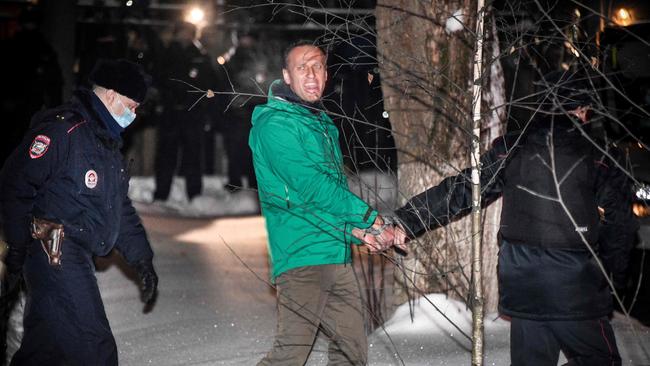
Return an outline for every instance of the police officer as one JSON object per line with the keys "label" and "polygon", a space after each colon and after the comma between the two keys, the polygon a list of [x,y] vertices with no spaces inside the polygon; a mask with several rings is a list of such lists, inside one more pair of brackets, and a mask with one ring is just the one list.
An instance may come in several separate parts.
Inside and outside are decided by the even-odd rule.
{"label": "police officer", "polygon": [[[637,225],[631,213],[631,182],[620,168],[617,149],[611,149],[605,153],[583,134],[581,125],[589,120],[591,86],[585,76],[562,71],[549,74],[544,78],[539,109],[540,113],[525,130],[503,136],[495,140],[491,149],[481,156],[481,193],[485,205],[503,196],[499,236],[500,240],[498,266],[499,292],[499,313],[512,318],[510,351],[512,366],[556,366],[561,350],[572,365],[612,366],[622,364],[614,334],[608,318],[613,309],[609,283],[588,246],[596,253],[616,288],[623,284]],[[396,229],[396,243],[401,246],[404,233],[413,238],[427,230],[441,226],[471,211],[471,185],[469,169],[459,175],[447,178],[439,184],[412,198],[396,212],[406,233]]]}
{"label": "police officer", "polygon": [[162,68],[162,73],[164,86],[161,91],[164,112],[158,128],[158,141],[156,151],[155,172],[156,188],[154,194],[154,200],[163,202],[169,199],[175,172],[184,177],[186,195],[189,202],[202,193],[203,160],[202,155],[205,133],[209,128],[206,124],[206,110],[208,103],[204,100],[196,103],[200,95],[186,92],[190,87],[176,80],[181,80],[201,89],[215,88],[215,75],[204,49],[196,46],[201,44],[195,40],[196,26],[186,22],[180,22],[175,26],[173,39],[165,53],[165,64]]}
{"label": "police officer", "polygon": [[136,110],[145,97],[150,79],[138,65],[125,60],[102,60],[97,63],[90,77],[93,88],[77,90],[70,102],[54,109],[44,111],[34,116],[31,130],[7,162],[1,176],[0,191],[4,229],[9,248],[5,263],[7,268],[9,287],[14,287],[20,277],[24,277],[27,291],[27,302],[24,323],[25,332],[21,346],[12,359],[11,365],[118,365],[117,349],[103,306],[94,272],[93,256],[106,256],[115,247],[131,266],[135,268],[142,282],[142,299],[150,305],[155,298],[158,279],[152,264],[153,253],[143,227],[127,195],[129,179],[120,151],[122,131],[136,118]]}

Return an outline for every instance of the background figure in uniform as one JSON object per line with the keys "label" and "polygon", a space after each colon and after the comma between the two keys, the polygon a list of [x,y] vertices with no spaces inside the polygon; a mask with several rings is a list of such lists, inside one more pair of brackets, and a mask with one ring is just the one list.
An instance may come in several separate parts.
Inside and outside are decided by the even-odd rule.
{"label": "background figure in uniform", "polygon": [[20,142],[29,128],[29,123],[33,114],[41,109],[54,107],[62,103],[62,96],[63,78],[56,53],[39,29],[42,15],[38,9],[24,10],[19,19],[19,31],[3,45],[4,50],[0,62],[0,71],[3,75],[2,80],[5,86],[0,93],[0,111],[3,117],[0,147],[0,169],[6,159]]}
{"label": "background figure in uniform", "polygon": [[[224,95],[221,99],[226,101],[230,98],[231,103],[220,103],[225,111],[223,121],[220,125],[224,140],[228,164],[228,178],[225,188],[231,192],[236,192],[242,188],[257,189],[257,184],[254,172],[251,152],[247,142],[251,126],[252,113],[256,105],[260,103],[261,98],[252,98],[245,96],[230,96]],[[238,92],[253,95],[259,94],[260,87],[256,77],[258,60],[255,56],[255,39],[250,35],[244,35],[239,40],[239,46],[234,56],[225,66],[233,69],[228,71],[234,74],[233,78]],[[245,185],[243,179],[247,180]]]}
{"label": "background figure in uniform", "polygon": [[[116,345],[104,310],[95,275],[93,257],[108,255],[115,247],[137,273],[141,280],[142,298],[149,307],[155,299],[158,280],[152,264],[153,253],[141,222],[128,197],[129,176],[120,151],[122,131],[135,119],[137,108],[145,98],[149,79],[139,65],[123,60],[98,62],[90,78],[94,88],[77,90],[71,102],[35,115],[32,129],[7,161],[0,177],[0,197],[4,230],[9,247],[5,262],[8,274],[5,279],[6,289],[15,289],[24,277],[27,293],[22,344],[12,359],[12,365],[118,365]],[[45,244],[57,237],[61,239],[60,251]]]}
{"label": "background figure in uniform", "polygon": [[158,129],[158,136],[155,166],[156,188],[153,199],[164,201],[168,199],[175,171],[185,178],[187,201],[201,194],[202,190],[203,156],[203,140],[206,135],[206,107],[210,104],[206,98],[192,107],[201,94],[187,92],[191,87],[172,79],[179,79],[204,90],[214,88],[216,76],[208,58],[195,44],[195,26],[189,23],[183,22],[177,24],[174,30],[174,38],[163,56],[165,60],[162,69],[161,93],[163,113]]}
{"label": "background figure in uniform", "polygon": [[[228,180],[225,187],[229,192],[236,192],[243,188],[250,189],[257,189],[257,183],[254,172],[252,161],[252,155],[250,149],[247,144],[248,137],[251,127],[251,120],[254,107],[253,101],[249,100],[245,105],[232,105],[226,115],[226,124],[223,131],[224,141],[228,162]],[[244,185],[243,178],[247,179]]]}
{"label": "background figure in uniform", "polygon": [[329,88],[336,91],[324,98],[324,103],[341,133],[340,141],[346,167],[356,174],[366,171],[374,171],[390,174],[396,174],[397,164],[397,153],[388,114],[384,109],[383,97],[374,37],[365,35],[355,37],[340,43],[335,49],[329,68],[334,79]]}
{"label": "background figure in uniform", "polygon": [[[498,265],[499,295],[499,313],[511,318],[510,354],[512,366],[556,366],[562,350],[571,365],[610,366],[622,365],[608,315],[613,311],[611,288],[587,246],[591,247],[601,260],[615,288],[624,288],[629,259],[638,226],[632,215],[630,180],[620,168],[620,152],[612,148],[605,154],[582,134],[582,125],[589,120],[591,86],[584,76],[561,71],[546,76],[542,83],[540,113],[525,130],[497,138],[489,151],[481,156],[481,194],[485,206],[503,195],[499,236],[500,242]],[[396,245],[402,245],[405,233],[412,238],[471,212],[471,189],[470,170],[466,169],[460,175],[447,178],[438,185],[412,198],[397,213],[405,231],[396,230]]]}

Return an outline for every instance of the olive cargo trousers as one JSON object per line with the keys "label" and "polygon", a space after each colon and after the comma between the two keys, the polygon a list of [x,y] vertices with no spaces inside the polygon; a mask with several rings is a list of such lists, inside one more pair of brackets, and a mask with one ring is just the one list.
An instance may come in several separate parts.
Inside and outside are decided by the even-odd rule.
{"label": "olive cargo trousers", "polygon": [[358,284],[351,265],[335,265],[302,266],[288,271],[276,277],[278,318],[277,331],[272,350],[259,362],[257,366],[278,365],[288,366],[290,365],[303,366],[307,360],[319,329],[329,338],[329,347],[328,351],[329,365],[366,365],[368,347],[364,324],[364,315]]}

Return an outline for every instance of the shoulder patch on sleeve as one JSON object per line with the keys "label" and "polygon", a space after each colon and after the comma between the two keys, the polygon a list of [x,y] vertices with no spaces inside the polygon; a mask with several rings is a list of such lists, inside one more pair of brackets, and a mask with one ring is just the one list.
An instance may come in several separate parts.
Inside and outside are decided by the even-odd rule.
{"label": "shoulder patch on sleeve", "polygon": [[30,158],[35,159],[39,158],[45,155],[49,147],[51,141],[49,137],[45,135],[37,135],[30,146],[29,151]]}

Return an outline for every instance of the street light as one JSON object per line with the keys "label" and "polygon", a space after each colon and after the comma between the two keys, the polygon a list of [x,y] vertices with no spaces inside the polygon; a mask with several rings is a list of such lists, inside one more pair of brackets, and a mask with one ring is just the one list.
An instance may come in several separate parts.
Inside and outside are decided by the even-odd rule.
{"label": "street light", "polygon": [[614,23],[620,26],[624,27],[629,25],[633,23],[634,21],[634,17],[632,11],[627,9],[623,7],[621,7],[615,11],[613,18]]}
{"label": "street light", "polygon": [[197,6],[190,8],[187,12],[185,18],[186,21],[195,25],[195,26],[199,26],[202,25],[205,19],[205,14],[204,10]]}

